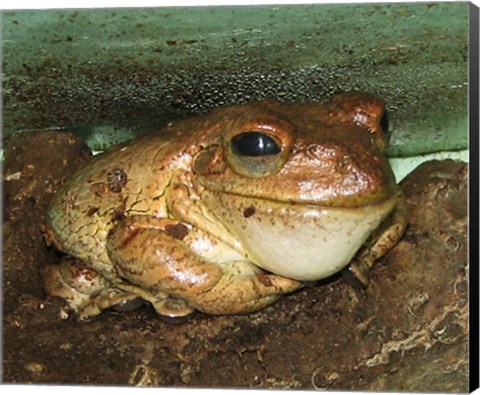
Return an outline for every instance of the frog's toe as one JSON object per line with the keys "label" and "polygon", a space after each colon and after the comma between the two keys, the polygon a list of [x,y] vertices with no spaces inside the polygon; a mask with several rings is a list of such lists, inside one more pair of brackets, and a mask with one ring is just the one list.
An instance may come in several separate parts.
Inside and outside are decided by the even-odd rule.
{"label": "frog's toe", "polygon": [[156,312],[161,316],[171,318],[175,318],[184,317],[193,313],[194,309],[187,304],[184,300],[170,297],[167,297],[151,302]]}
{"label": "frog's toe", "polygon": [[145,304],[145,300],[139,297],[135,297],[133,294],[131,298],[126,298],[115,304],[110,307],[114,310],[118,312],[125,312],[134,310],[138,308],[139,308]]}
{"label": "frog's toe", "polygon": [[348,284],[357,289],[367,289],[370,280],[369,269],[361,260],[354,260],[353,262],[344,269],[343,269],[341,273],[343,278]]}

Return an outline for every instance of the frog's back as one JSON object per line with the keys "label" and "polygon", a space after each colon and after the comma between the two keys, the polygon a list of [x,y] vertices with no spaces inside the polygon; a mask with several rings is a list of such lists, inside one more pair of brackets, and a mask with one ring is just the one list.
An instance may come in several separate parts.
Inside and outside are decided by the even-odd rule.
{"label": "frog's back", "polygon": [[47,228],[49,236],[59,249],[78,258],[91,262],[97,270],[104,272],[111,270],[105,248],[107,234],[115,223],[129,215],[142,214],[163,217],[167,216],[164,192],[170,181],[173,171],[177,170],[171,163],[179,150],[172,141],[161,134],[158,134],[116,146],[96,157],[69,180],[55,196],[51,203],[47,219]]}

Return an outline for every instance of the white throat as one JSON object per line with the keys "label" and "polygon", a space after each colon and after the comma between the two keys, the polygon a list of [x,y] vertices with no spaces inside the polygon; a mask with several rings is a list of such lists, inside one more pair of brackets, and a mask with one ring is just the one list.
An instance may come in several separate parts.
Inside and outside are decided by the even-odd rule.
{"label": "white throat", "polygon": [[237,237],[244,247],[246,258],[267,271],[290,278],[305,281],[312,281],[325,278],[339,271],[346,266],[372,233],[395,206],[395,198],[390,199],[378,205],[351,208],[318,207],[311,205],[291,205],[222,194],[224,195],[209,196],[210,204],[212,198],[217,200],[215,214],[222,219],[226,228]]}

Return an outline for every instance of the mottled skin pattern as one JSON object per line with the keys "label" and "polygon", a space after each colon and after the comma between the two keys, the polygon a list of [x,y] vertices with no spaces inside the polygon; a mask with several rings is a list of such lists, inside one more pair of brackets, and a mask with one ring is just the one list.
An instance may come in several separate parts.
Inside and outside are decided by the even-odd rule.
{"label": "mottled skin pattern", "polygon": [[[110,307],[128,308],[136,305],[139,298],[150,302],[160,315],[183,316],[197,310],[212,314],[235,314],[256,311],[275,301],[279,296],[299,289],[308,281],[318,279],[345,267],[362,244],[367,241],[347,270],[353,280],[362,285],[368,285],[368,271],[375,261],[395,245],[405,230],[406,208],[389,165],[383,154],[386,146],[384,104],[377,97],[364,93],[347,93],[334,96],[328,103],[293,104],[268,101],[222,108],[205,116],[172,124],[162,131],[112,148],[97,157],[68,181],[51,202],[46,229],[47,240],[72,257],[57,265],[46,266],[44,274],[47,293],[65,298],[81,318],[95,315]],[[257,238],[249,241],[247,233],[250,226],[266,234],[270,230],[297,234],[301,244],[293,261],[276,271],[276,263],[260,257],[263,249],[275,251],[276,246]],[[329,238],[351,240],[352,250],[322,274],[309,259],[302,261],[303,251],[315,244],[318,223],[318,236],[327,244]],[[277,150],[252,155],[241,139],[238,148],[233,141],[250,132],[250,140],[268,135]],[[346,229],[344,234],[336,236],[322,230],[324,223],[335,229]],[[349,224],[351,216],[364,228],[361,236],[354,235],[357,223]],[[310,228],[303,233],[302,224],[312,217]],[[293,270],[290,278],[280,274],[283,270]],[[288,244],[290,240],[279,240],[278,244]]]}

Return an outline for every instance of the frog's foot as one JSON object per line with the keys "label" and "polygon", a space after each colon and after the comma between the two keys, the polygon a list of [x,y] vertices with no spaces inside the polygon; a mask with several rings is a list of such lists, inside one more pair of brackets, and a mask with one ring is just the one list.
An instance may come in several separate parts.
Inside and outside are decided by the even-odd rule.
{"label": "frog's foot", "polygon": [[344,280],[353,287],[359,289],[364,289],[368,287],[370,279],[369,273],[370,269],[364,262],[357,260],[353,260],[341,273]]}
{"label": "frog's foot", "polygon": [[135,294],[127,293],[114,288],[106,288],[94,293],[79,306],[77,310],[78,317],[83,320],[99,314],[108,309],[112,309],[116,311],[129,311],[138,308],[145,302]]}
{"label": "frog's foot", "polygon": [[66,300],[69,305],[78,315],[81,319],[100,314],[101,311],[111,307],[116,310],[124,311],[138,307],[143,301],[134,294],[111,288],[109,286],[106,280],[95,271],[87,266],[82,261],[71,258],[64,258],[60,264],[53,264],[45,266],[43,270],[44,288],[48,295],[60,297]]}
{"label": "frog's foot", "polygon": [[350,264],[342,272],[342,277],[351,285],[356,288],[364,288],[368,287],[370,280],[370,271],[376,261],[388,253],[399,241],[405,232],[408,222],[408,207],[402,192],[399,187],[397,190],[397,204],[393,212],[387,217],[376,231],[372,235],[366,244],[357,254]]}
{"label": "frog's foot", "polygon": [[85,303],[90,297],[94,293],[99,291],[106,287],[106,283],[104,279],[81,261],[68,257],[63,259],[60,264],[53,264],[45,266],[43,270],[44,287],[47,294],[54,296],[58,296],[66,300],[73,310],[77,311],[81,305]]}
{"label": "frog's foot", "polygon": [[154,306],[159,314],[170,316],[180,316],[190,313],[195,309],[209,314],[235,314],[256,311],[275,301],[281,295],[303,287],[302,282],[262,272],[239,275],[223,269],[221,265],[210,262],[194,252],[178,237],[167,230],[173,226],[178,226],[179,221],[157,219],[150,217],[131,216],[120,223],[110,232],[107,242],[108,254],[121,276],[136,286],[152,295],[162,295],[167,294],[169,298],[159,297],[157,303],[148,299]]}
{"label": "frog's foot", "polygon": [[[172,318],[172,319],[184,317],[192,313],[195,310],[187,304],[184,300],[170,297],[166,297],[159,300],[153,301],[151,303],[157,313],[162,316]],[[174,320],[170,322],[175,322]]]}

